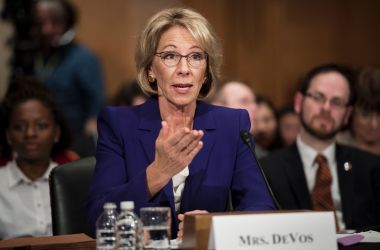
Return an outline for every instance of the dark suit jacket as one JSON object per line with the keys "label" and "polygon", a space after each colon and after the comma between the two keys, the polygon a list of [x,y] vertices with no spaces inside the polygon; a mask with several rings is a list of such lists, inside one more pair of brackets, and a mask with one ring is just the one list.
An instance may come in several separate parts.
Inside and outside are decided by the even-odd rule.
{"label": "dark suit jacket", "polygon": [[[347,228],[354,229],[376,225],[380,225],[380,157],[374,155],[354,148],[341,145],[336,145],[336,151],[339,185],[342,206],[343,218]],[[283,209],[312,209],[312,203],[310,194],[308,188],[300,155],[296,144],[273,153],[261,160],[260,161],[266,174],[275,196]],[[344,162],[350,162],[353,168],[349,171],[345,171],[344,166]]]}
{"label": "dark suit jacket", "polygon": [[[203,147],[189,166],[189,175],[186,180],[183,192],[180,211],[184,212],[202,208],[211,212],[226,210],[229,190],[231,190],[233,206],[237,210],[263,210],[274,209],[273,202],[254,158],[249,149],[240,138],[240,132],[243,128],[248,131],[250,126],[248,114],[245,110],[238,110],[209,105],[198,101],[194,121],[194,129],[204,130]],[[108,201],[118,203],[124,200],[131,200],[135,202],[135,209],[137,213],[141,207],[156,206],[171,206],[173,219],[173,237],[176,237],[177,221],[175,213],[172,182],[171,181],[154,197],[150,199],[147,192],[146,175],[146,168],[154,160],[155,152],[155,142],[161,128],[161,118],[157,98],[153,97],[140,106],[130,107],[107,107],[98,117],[98,128],[99,134],[96,157],[96,168],[87,201],[88,220],[94,229],[96,219],[102,211],[103,204]]]}

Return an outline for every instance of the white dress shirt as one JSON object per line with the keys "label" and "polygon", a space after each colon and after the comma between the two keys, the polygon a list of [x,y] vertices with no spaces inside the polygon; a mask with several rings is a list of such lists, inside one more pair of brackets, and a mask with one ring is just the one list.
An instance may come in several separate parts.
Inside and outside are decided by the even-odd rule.
{"label": "white dress shirt", "polygon": [[319,153],[325,156],[329,165],[332,177],[332,184],[331,188],[332,196],[336,212],[337,219],[341,230],[345,229],[345,225],[343,219],[339,186],[337,170],[336,154],[335,153],[337,144],[333,143],[326,148],[321,152],[318,152],[311,147],[306,145],[301,139],[299,135],[296,140],[297,145],[301,158],[303,165],[304,170],[309,191],[311,193],[314,187],[316,178],[316,174],[318,169],[318,164],[314,162],[317,155]]}
{"label": "white dress shirt", "polygon": [[179,211],[181,200],[182,194],[185,184],[186,179],[189,174],[189,170],[188,167],[186,167],[180,172],[176,175],[172,177],[173,185],[173,191],[175,204],[175,208],[177,212]]}
{"label": "white dress shirt", "polygon": [[48,168],[42,177],[32,182],[18,167],[15,160],[0,168],[0,239],[7,239],[25,236],[41,236],[52,235],[51,209],[50,204],[49,181],[48,181],[50,172],[58,164],[51,162]]}

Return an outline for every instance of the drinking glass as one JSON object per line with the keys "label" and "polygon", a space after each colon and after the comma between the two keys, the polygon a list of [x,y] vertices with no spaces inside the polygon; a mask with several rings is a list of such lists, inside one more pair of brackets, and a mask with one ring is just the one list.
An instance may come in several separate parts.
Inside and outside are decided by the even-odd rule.
{"label": "drinking glass", "polygon": [[146,207],[140,209],[140,218],[142,222],[143,226],[143,239],[144,249],[170,249],[171,217],[171,212],[169,207]]}

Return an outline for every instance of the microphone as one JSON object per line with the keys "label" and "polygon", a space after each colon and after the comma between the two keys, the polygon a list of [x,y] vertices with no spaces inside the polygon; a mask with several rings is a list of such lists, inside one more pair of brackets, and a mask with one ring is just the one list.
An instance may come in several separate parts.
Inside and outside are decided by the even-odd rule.
{"label": "microphone", "polygon": [[272,190],[267,179],[263,169],[258,160],[254,149],[252,145],[250,137],[252,136],[245,130],[241,130],[240,135],[245,144],[247,145],[254,157],[257,164],[259,168],[265,183],[269,191],[271,197],[274,203],[278,210],[281,210],[281,207],[278,202],[274,195]]}

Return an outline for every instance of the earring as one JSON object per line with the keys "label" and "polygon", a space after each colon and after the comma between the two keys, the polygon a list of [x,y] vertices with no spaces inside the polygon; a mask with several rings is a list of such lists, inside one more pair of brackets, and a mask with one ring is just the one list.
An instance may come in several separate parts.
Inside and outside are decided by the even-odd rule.
{"label": "earring", "polygon": [[149,75],[148,76],[148,82],[150,83],[154,83],[155,82],[155,78],[153,76]]}

